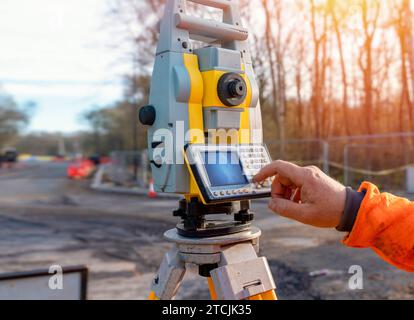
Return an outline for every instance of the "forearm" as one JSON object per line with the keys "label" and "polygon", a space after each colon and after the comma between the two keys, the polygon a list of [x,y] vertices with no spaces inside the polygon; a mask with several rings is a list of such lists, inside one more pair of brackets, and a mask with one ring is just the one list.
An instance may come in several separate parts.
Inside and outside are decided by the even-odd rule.
{"label": "forearm", "polygon": [[[347,190],[347,202],[344,216],[337,230],[350,232],[344,240],[344,244],[350,247],[363,248],[371,248],[385,260],[390,263],[398,267],[407,271],[414,272],[414,204],[407,199],[401,198],[385,193],[381,194],[377,187],[369,183],[364,183],[358,192]],[[359,202],[360,206],[356,213]]]}

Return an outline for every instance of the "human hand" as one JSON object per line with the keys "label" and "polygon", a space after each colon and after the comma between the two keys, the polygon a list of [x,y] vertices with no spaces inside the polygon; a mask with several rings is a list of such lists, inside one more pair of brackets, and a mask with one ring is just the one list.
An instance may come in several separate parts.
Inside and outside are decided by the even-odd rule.
{"label": "human hand", "polygon": [[254,177],[253,181],[257,183],[261,182],[270,177],[274,177],[272,188],[272,197],[269,203],[269,208],[282,216],[313,226],[325,228],[335,228],[340,224],[341,218],[344,212],[346,197],[346,188],[341,184],[328,176],[316,167],[300,167],[294,164],[280,160],[272,163],[265,167]]}

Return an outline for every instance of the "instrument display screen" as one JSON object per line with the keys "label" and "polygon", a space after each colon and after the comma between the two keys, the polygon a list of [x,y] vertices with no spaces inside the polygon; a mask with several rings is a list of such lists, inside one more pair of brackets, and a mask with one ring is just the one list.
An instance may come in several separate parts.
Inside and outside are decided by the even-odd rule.
{"label": "instrument display screen", "polygon": [[225,203],[262,198],[266,198],[271,196],[271,190],[272,178],[257,184],[252,182],[255,175],[265,166],[271,163],[271,158],[265,144],[231,145],[188,144],[185,148],[185,160],[197,186],[200,196],[204,204]]}
{"label": "instrument display screen", "polygon": [[206,171],[210,181],[212,187],[217,187],[237,185],[244,185],[249,183],[249,182],[244,173],[242,165],[239,157],[237,152],[229,151],[218,151],[214,152],[203,152],[202,154]]}

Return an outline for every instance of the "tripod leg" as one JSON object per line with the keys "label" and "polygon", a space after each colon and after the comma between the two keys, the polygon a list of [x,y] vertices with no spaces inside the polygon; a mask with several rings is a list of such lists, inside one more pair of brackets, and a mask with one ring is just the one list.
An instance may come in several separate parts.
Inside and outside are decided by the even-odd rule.
{"label": "tripod leg", "polygon": [[207,277],[209,290],[210,292],[211,300],[218,300],[217,297],[216,291],[215,290],[214,283],[211,277],[209,277],[208,279]]}
{"label": "tripod leg", "polygon": [[265,300],[269,301],[274,300],[278,300],[276,294],[275,290],[271,290],[271,291],[266,292],[259,295],[253,296],[248,299],[250,300]]}
{"label": "tripod leg", "polygon": [[149,300],[170,300],[174,298],[178,290],[185,273],[185,265],[180,256],[178,249],[175,247],[165,255],[157,274],[154,278],[149,296]]}
{"label": "tripod leg", "polygon": [[267,262],[267,259],[263,257],[259,258],[256,253],[255,249],[251,243],[235,244],[224,249],[221,254],[221,260],[218,268],[210,272],[214,286],[214,290],[219,300],[242,300],[246,299],[267,300],[277,300],[276,295],[274,291],[276,287]]}

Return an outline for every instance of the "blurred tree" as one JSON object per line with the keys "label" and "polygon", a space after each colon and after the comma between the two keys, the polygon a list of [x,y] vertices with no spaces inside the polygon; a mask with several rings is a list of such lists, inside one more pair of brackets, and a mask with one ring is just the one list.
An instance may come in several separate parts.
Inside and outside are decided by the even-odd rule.
{"label": "blurred tree", "polygon": [[310,0],[310,24],[313,43],[313,66],[311,76],[312,74],[312,83],[311,106],[314,119],[314,130],[316,138],[323,138],[324,125],[323,120],[325,81],[328,60],[326,55],[328,32],[328,17],[326,8],[327,4],[326,1],[321,1],[317,3],[313,0]]}
{"label": "blurred tree", "polygon": [[261,2],[264,12],[265,21],[264,38],[264,42],[267,60],[265,66],[269,71],[270,80],[268,82],[271,94],[269,103],[273,106],[273,115],[276,126],[277,138],[280,142],[280,147],[279,154],[282,156],[284,152],[284,143],[286,135],[285,129],[286,107],[287,102],[286,97],[286,78],[285,55],[291,36],[290,31],[285,31],[282,13],[284,8],[282,1],[276,0],[272,2],[263,0]]}
{"label": "blurred tree", "polygon": [[351,135],[350,125],[349,120],[349,116],[348,87],[348,77],[347,73],[345,57],[344,52],[342,31],[343,29],[343,24],[346,20],[348,13],[347,8],[343,6],[343,2],[336,0],[328,0],[328,11],[331,16],[332,20],[333,27],[336,38],[338,51],[339,55],[340,65],[342,80],[342,108],[344,119],[345,134]]}
{"label": "blurred tree", "polygon": [[[249,29],[252,55],[260,90],[266,142],[278,144],[278,156],[284,155],[279,147],[286,140],[286,157],[291,151],[287,145],[291,139],[326,138],[336,136],[414,130],[414,61],[413,0],[296,0],[240,0],[244,25]],[[163,12],[165,0],[107,0],[111,5],[109,26],[118,33],[113,38],[117,46],[127,43],[130,49],[124,58],[132,66],[125,82],[125,96],[124,101],[104,109],[114,109],[113,114],[104,116],[112,122],[110,129],[104,128],[99,129],[101,141],[108,138],[110,130],[119,139],[111,138],[121,148],[132,148],[135,144],[131,138],[124,138],[122,133],[138,138],[136,145],[145,147],[145,130],[138,125],[137,134],[133,134],[136,118],[134,106],[147,103],[148,81],[151,73],[158,33],[157,24]],[[321,151],[308,145],[296,153],[306,153],[318,158]],[[331,151],[333,157],[342,158],[343,147]],[[191,13],[196,11],[197,16],[203,16],[198,7],[190,4]],[[212,12],[206,11],[204,15],[218,18]]]}
{"label": "blurred tree", "polygon": [[[410,92],[409,67],[410,62],[409,59],[410,58],[409,53],[410,42],[411,34],[410,26],[411,20],[408,18],[410,14],[410,5],[408,0],[402,0],[400,4],[397,4],[397,10],[398,12],[396,26],[395,26],[397,35],[399,40],[400,47],[401,75],[401,93],[400,106],[401,112],[403,115],[405,111],[408,115],[409,121],[409,128],[407,129],[414,131],[414,124],[413,103],[412,98]],[[404,122],[404,116],[402,115],[401,119],[402,125]],[[403,131],[405,127],[401,127],[401,131]]]}
{"label": "blurred tree", "polygon": [[[29,109],[23,110],[19,107],[11,96],[5,93],[0,90],[0,147],[4,147],[8,144],[14,144],[19,133],[29,121]],[[28,107],[33,105],[31,103]]]}
{"label": "blurred tree", "polygon": [[137,113],[138,107],[145,104],[148,99],[149,83],[150,79],[148,76],[138,75],[137,77],[125,77],[125,86],[124,99],[112,105],[101,107],[97,106],[83,115],[83,118],[90,127],[92,132],[88,138],[83,140],[83,150],[87,150],[88,153],[107,155],[112,151],[117,150],[126,150],[130,151],[137,150],[141,150],[146,148],[146,128],[137,125]]}
{"label": "blurred tree", "polygon": [[362,73],[364,92],[364,105],[363,103],[366,133],[373,134],[374,132],[372,117],[374,113],[374,103],[373,98],[374,90],[373,86],[374,82],[374,66],[375,62],[373,59],[373,51],[374,39],[378,29],[378,24],[381,10],[382,2],[381,0],[360,0],[357,2],[361,9],[361,17],[363,37],[363,44],[361,48],[358,61],[360,69]]}
{"label": "blurred tree", "polygon": [[[16,144],[16,148],[20,153],[24,153],[36,155],[47,155],[54,156],[58,155],[59,151],[59,141],[61,138],[61,133],[38,132],[36,133],[29,133],[21,136],[17,139]],[[71,145],[66,152],[73,152]],[[69,137],[64,137],[66,143]]]}

